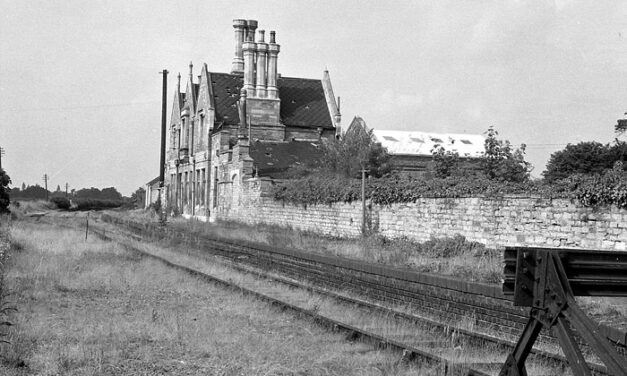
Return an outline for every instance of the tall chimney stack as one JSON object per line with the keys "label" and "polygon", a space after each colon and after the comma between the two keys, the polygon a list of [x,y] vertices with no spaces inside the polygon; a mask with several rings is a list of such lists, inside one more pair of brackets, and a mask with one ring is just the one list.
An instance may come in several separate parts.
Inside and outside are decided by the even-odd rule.
{"label": "tall chimney stack", "polygon": [[268,47],[268,44],[265,43],[264,37],[265,31],[260,29],[259,34],[259,40],[257,44],[257,59],[256,92],[256,97],[261,98],[266,98],[266,59]]}
{"label": "tall chimney stack", "polygon": [[246,100],[247,94],[246,89],[242,88],[240,92],[240,96],[238,104],[239,125],[238,134],[239,139],[246,137],[247,131],[247,124],[246,117],[247,113],[246,106]]}
{"label": "tall chimney stack", "polygon": [[[251,39],[254,34],[254,31],[247,30],[247,38],[242,46],[244,62],[244,83],[243,87],[246,91],[249,97],[254,96],[255,88],[255,56],[257,48],[256,43]],[[253,21],[248,21],[249,24]],[[256,20],[255,22],[255,28],[256,26]]]}
{"label": "tall chimney stack", "polygon": [[233,60],[232,69],[232,73],[244,73],[244,61],[242,48],[242,44],[244,43],[247,25],[247,21],[242,19],[233,19],[233,26],[235,30],[235,55]]}
{"label": "tall chimney stack", "polygon": [[277,76],[277,62],[278,54],[280,50],[280,45],[276,44],[275,37],[275,31],[270,31],[270,40],[268,46],[268,61],[267,84],[267,98],[278,99]]}

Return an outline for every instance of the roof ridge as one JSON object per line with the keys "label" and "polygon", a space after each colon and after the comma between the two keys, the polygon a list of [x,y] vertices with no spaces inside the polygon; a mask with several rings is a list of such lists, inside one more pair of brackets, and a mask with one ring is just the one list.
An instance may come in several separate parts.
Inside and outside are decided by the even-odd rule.
{"label": "roof ridge", "polygon": [[282,77],[278,77],[278,79],[291,79],[300,80],[317,81],[322,81],[322,79],[312,78],[308,78],[294,77],[280,76]]}

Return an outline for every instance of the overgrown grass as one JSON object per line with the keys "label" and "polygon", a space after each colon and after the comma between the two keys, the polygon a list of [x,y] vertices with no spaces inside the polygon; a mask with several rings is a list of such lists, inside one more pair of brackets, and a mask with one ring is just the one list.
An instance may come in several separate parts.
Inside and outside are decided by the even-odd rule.
{"label": "overgrown grass", "polygon": [[347,375],[414,374],[421,371],[408,367],[396,356],[384,351],[371,351],[371,347],[357,343],[348,343],[340,336],[327,332],[312,324],[282,313],[264,304],[215,287],[190,276],[171,270],[156,262],[140,258],[114,243],[106,243],[90,237],[85,243],[83,231],[64,230],[42,223],[15,222],[12,231],[14,249],[6,278],[7,287],[14,295],[19,312],[15,317],[17,326],[11,333],[11,344],[2,350],[5,361],[0,367],[0,374],[16,375],[23,373],[15,367],[22,360],[29,374],[184,374],[255,375],[303,374],[312,375]]}
{"label": "overgrown grass", "polygon": [[[468,344],[463,337],[454,336],[446,337],[433,332],[430,326],[421,327],[414,322],[400,321],[385,313],[380,313],[356,306],[343,304],[333,299],[310,292],[293,289],[279,283],[257,278],[255,272],[243,273],[224,266],[220,258],[193,247],[180,247],[161,241],[157,244],[145,241],[128,240],[134,246],[144,251],[167,259],[175,263],[186,266],[248,288],[304,308],[359,328],[363,328],[387,338],[394,339],[430,353],[437,353],[452,361],[460,363],[476,362],[481,363],[489,362],[502,363],[507,355],[489,342],[480,347]],[[498,337],[502,333],[494,333],[484,328],[475,328],[475,318],[469,318],[468,322],[447,321],[443,324],[475,330]],[[527,368],[533,370],[530,374],[551,374],[556,375],[563,373],[547,366],[543,363],[534,362]],[[394,306],[395,310],[409,314],[415,314],[421,310],[411,306]],[[107,234],[114,234],[119,231],[114,225],[98,224],[107,230]],[[441,323],[442,317],[426,316]],[[470,322],[474,328],[468,327]]]}
{"label": "overgrown grass", "polygon": [[0,352],[8,343],[7,338],[9,334],[9,328],[11,327],[12,323],[10,316],[14,309],[8,301],[7,298],[7,294],[4,282],[4,278],[6,267],[6,263],[9,252],[10,244],[8,223],[10,222],[9,215],[0,215]]}
{"label": "overgrown grass", "polygon": [[[499,284],[503,276],[502,251],[485,247],[482,243],[469,241],[459,234],[448,238],[434,238],[422,244],[405,238],[391,239],[375,234],[360,238],[350,239],[329,237],[314,233],[276,226],[263,224],[252,226],[236,222],[227,222],[209,223],[177,217],[168,219],[168,225],[193,233],[250,241],[288,249],[296,249],[304,251],[345,257],[393,266],[410,268],[422,272],[428,272],[458,277],[468,281],[474,281]],[[155,222],[159,219],[153,211],[134,210],[129,212],[110,213],[142,222]]]}

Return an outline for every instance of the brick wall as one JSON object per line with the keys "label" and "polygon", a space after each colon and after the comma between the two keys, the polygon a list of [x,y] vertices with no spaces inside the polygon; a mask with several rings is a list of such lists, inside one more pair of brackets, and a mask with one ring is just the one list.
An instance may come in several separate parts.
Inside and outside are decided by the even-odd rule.
{"label": "brick wall", "polygon": [[[369,205],[367,210],[368,226],[386,237],[405,237],[420,241],[460,234],[471,240],[477,241],[492,247],[520,245],[531,246],[572,247],[613,250],[625,250],[627,245],[627,211],[613,207],[596,210],[584,207],[567,199],[552,199],[513,196],[501,198],[424,198],[415,203],[384,206]],[[295,229],[310,231],[332,236],[355,237],[361,234],[361,203],[324,205],[297,206],[275,201],[266,194],[272,182],[262,179],[250,179],[242,183],[242,191],[230,207],[217,213],[219,218],[252,224],[263,223],[291,227]]]}

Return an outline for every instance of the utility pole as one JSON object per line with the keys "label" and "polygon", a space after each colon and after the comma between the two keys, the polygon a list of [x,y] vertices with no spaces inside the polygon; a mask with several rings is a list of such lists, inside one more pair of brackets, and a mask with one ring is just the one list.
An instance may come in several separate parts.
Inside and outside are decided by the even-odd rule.
{"label": "utility pole", "polygon": [[4,148],[0,147],[0,169],[2,169],[2,155],[6,154],[5,153],[5,152]]}
{"label": "utility pole", "polygon": [[362,235],[366,235],[366,211],[365,190],[365,177],[366,169],[362,168],[361,173],[361,178],[362,182],[361,189],[362,211]]}
{"label": "utility pole", "polygon": [[65,196],[68,197],[68,191],[69,185],[66,181],[65,188]]}
{"label": "utility pole", "polygon": [[[166,156],[165,157],[166,147],[166,127],[167,105],[167,74],[169,73],[165,68],[161,73],[163,77],[162,88],[162,111],[161,134],[160,166],[159,173],[160,171],[159,180],[159,198],[160,202],[163,191],[164,187],[165,162]],[[165,211],[164,204],[162,201],[161,206],[161,221],[165,223]]]}
{"label": "utility pole", "polygon": [[48,201],[48,191],[47,187],[48,181],[48,175],[46,174],[44,174],[43,178],[45,185],[46,197],[46,201]]}

